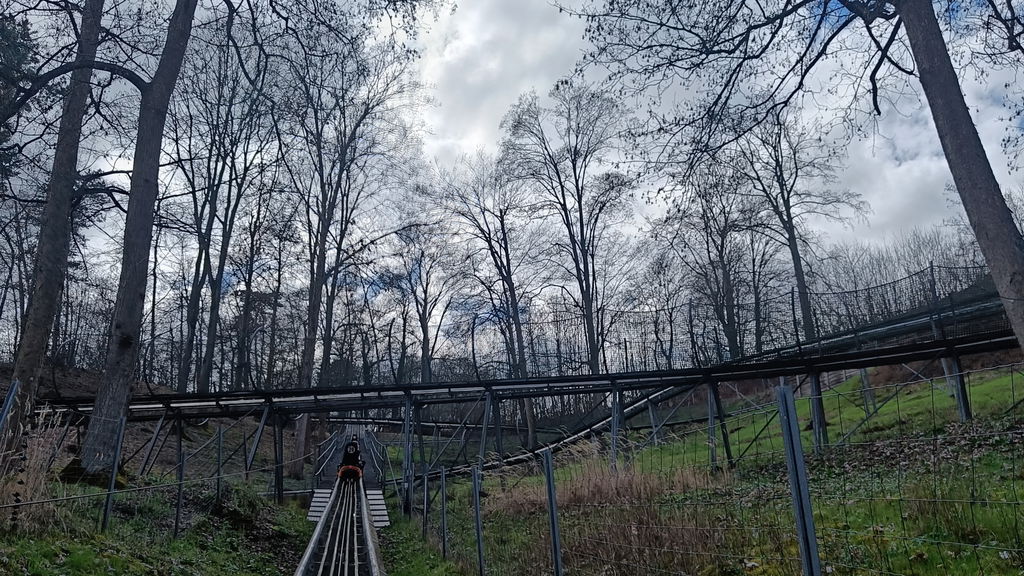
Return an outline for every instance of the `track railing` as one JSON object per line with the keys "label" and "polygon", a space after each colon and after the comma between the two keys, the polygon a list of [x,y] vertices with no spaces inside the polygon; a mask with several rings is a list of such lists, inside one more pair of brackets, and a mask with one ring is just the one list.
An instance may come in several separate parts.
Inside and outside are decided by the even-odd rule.
{"label": "track railing", "polygon": [[295,572],[295,576],[383,576],[376,536],[361,479],[350,480],[338,479],[325,509],[315,528],[309,543]]}

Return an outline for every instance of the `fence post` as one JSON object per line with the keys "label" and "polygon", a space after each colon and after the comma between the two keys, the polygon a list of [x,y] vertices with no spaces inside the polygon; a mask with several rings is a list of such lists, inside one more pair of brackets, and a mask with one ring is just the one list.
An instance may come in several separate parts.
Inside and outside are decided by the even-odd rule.
{"label": "fence post", "polygon": [[403,470],[402,468],[403,480],[402,507],[407,518],[411,518],[412,508],[412,451],[412,404],[411,395],[407,394],[405,400],[405,406],[403,424]]}
{"label": "fence post", "polygon": [[818,554],[815,527],[798,421],[792,389],[787,386],[778,386],[776,390],[779,417],[791,491],[795,522],[804,576],[821,576],[820,558]]}
{"label": "fence post", "polygon": [[223,429],[221,425],[218,425],[217,432],[217,467],[216,490],[216,498],[215,503],[217,508],[219,509],[222,502],[222,483],[223,461]]}
{"label": "fence post", "polygon": [[814,451],[816,455],[821,455],[828,444],[827,424],[823,404],[820,375],[817,371],[810,373],[812,420],[814,444]]}
{"label": "fence post", "polygon": [[618,463],[619,441],[622,434],[622,430],[625,424],[622,409],[622,399],[621,392],[618,387],[613,383],[611,414],[611,419],[610,423],[611,433],[610,443],[611,451],[611,469],[614,473],[618,468]]}
{"label": "fence post", "polygon": [[[283,427],[280,415],[275,414],[273,418],[274,448],[274,457],[275,461],[274,470],[275,498],[277,504],[280,505],[284,503],[283,486]],[[304,458],[300,454],[298,458]]]}
{"label": "fence post", "polygon": [[716,412],[714,408],[714,397],[709,386],[707,393],[707,441],[709,453],[709,457],[710,469],[715,470],[718,468],[717,463],[717,439],[715,429]]}
{"label": "fence post", "polygon": [[485,568],[482,521],[480,503],[481,481],[481,471],[479,466],[474,466],[472,474],[473,504],[474,508],[476,541],[477,549],[479,576],[485,576]]}
{"label": "fence post", "polygon": [[546,478],[548,502],[549,506],[549,518],[552,547],[552,554],[554,573],[555,576],[562,576],[563,571],[562,567],[561,554],[560,534],[558,522],[557,497],[553,467],[553,462],[551,450],[544,450],[543,457],[544,472]]}
{"label": "fence post", "polygon": [[112,505],[118,472],[123,440],[126,424],[126,418],[123,414],[119,422],[114,458],[111,468],[111,472],[101,525],[101,531],[106,531],[109,523],[109,517],[112,509]]}
{"label": "fence post", "polygon": [[446,474],[446,469],[441,466],[440,473],[441,521],[440,526],[441,533],[440,537],[442,557],[447,559],[448,553],[447,509]]}
{"label": "fence post", "polygon": [[181,511],[183,500],[183,487],[185,464],[183,445],[183,421],[180,416],[180,411],[176,420],[177,432],[177,453],[178,457],[177,478],[177,497],[173,537],[177,538],[180,529]]}

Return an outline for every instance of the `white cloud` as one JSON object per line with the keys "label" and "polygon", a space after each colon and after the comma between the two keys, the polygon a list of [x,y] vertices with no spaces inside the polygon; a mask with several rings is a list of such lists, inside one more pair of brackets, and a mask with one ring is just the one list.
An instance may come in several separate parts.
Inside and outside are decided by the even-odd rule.
{"label": "white cloud", "polygon": [[[495,151],[499,138],[499,125],[506,111],[523,92],[534,89],[543,94],[561,77],[573,71],[587,43],[582,39],[584,22],[561,13],[545,0],[472,0],[459,5],[455,12],[442,14],[422,38],[423,54],[420,70],[438,105],[426,111],[425,120],[431,134],[425,139],[427,156],[447,162],[479,148]],[[813,224],[832,241],[855,238],[878,241],[907,229],[938,224],[961,210],[944,189],[952,181],[925,100],[911,93],[897,94],[883,116],[876,119],[876,130],[867,138],[848,142],[846,163],[838,173],[840,185],[859,193],[873,208],[867,219],[847,227],[821,221]],[[1004,84],[1014,80],[993,73],[981,79],[967,72],[962,79],[964,90],[996,174],[1005,189],[1021,186],[1021,175],[1011,173],[1000,143],[1005,134]],[[821,70],[821,78],[834,80],[833,69]],[[830,96],[821,93],[818,105],[841,104],[820,100]],[[845,66],[843,61],[832,61],[827,66]],[[679,92],[669,92],[665,98],[678,98]]]}
{"label": "white cloud", "polygon": [[424,82],[430,87],[437,105],[426,112],[426,122],[431,134],[426,140],[427,154],[446,161],[479,148],[494,149],[498,142],[500,121],[519,95],[531,89],[544,93],[561,77],[572,72],[585,44],[582,39],[583,23],[564,14],[544,0],[473,0],[460,5],[454,12],[443,14],[422,39],[423,51],[421,71]]}

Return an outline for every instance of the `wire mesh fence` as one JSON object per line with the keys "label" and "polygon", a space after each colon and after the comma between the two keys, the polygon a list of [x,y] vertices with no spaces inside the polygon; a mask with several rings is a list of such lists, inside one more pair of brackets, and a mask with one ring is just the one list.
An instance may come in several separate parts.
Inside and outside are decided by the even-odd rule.
{"label": "wire mesh fence", "polygon": [[492,453],[459,478],[447,473],[444,491],[437,476],[429,479],[429,506],[414,511],[425,514],[425,534],[468,574],[742,574],[1019,575],[1024,568],[1020,450],[1024,437],[1024,365],[1010,364],[976,370],[949,370],[960,363],[936,359],[925,363],[745,383],[708,383],[633,415],[615,436],[607,429],[550,454],[550,470],[542,453],[517,465],[500,465]]}
{"label": "wire mesh fence", "polygon": [[178,537],[213,515],[252,514],[259,505],[256,500],[286,491],[309,489],[308,480],[284,480],[283,468],[296,460],[303,461],[305,478],[315,477],[315,467],[322,444],[301,458],[275,460],[275,454],[280,454],[272,425],[263,425],[257,412],[245,418],[195,421],[168,417],[157,422],[125,423],[104,427],[101,433],[116,436],[117,451],[110,458],[118,467],[91,473],[82,466],[81,449],[85,435],[85,421],[67,413],[42,412],[27,435],[17,460],[21,465],[0,481],[0,517],[5,529],[15,533],[24,527],[50,525],[77,526],[84,530],[116,526],[156,537]]}

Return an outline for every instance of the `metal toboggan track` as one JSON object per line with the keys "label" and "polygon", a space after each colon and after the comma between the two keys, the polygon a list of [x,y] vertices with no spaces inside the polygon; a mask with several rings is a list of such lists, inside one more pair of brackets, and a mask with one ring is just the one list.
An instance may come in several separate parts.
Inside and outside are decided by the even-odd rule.
{"label": "metal toboggan track", "polygon": [[336,481],[329,503],[316,527],[306,551],[295,573],[296,576],[378,576],[382,575],[377,557],[374,529],[365,512],[365,500],[361,479],[340,479]]}

